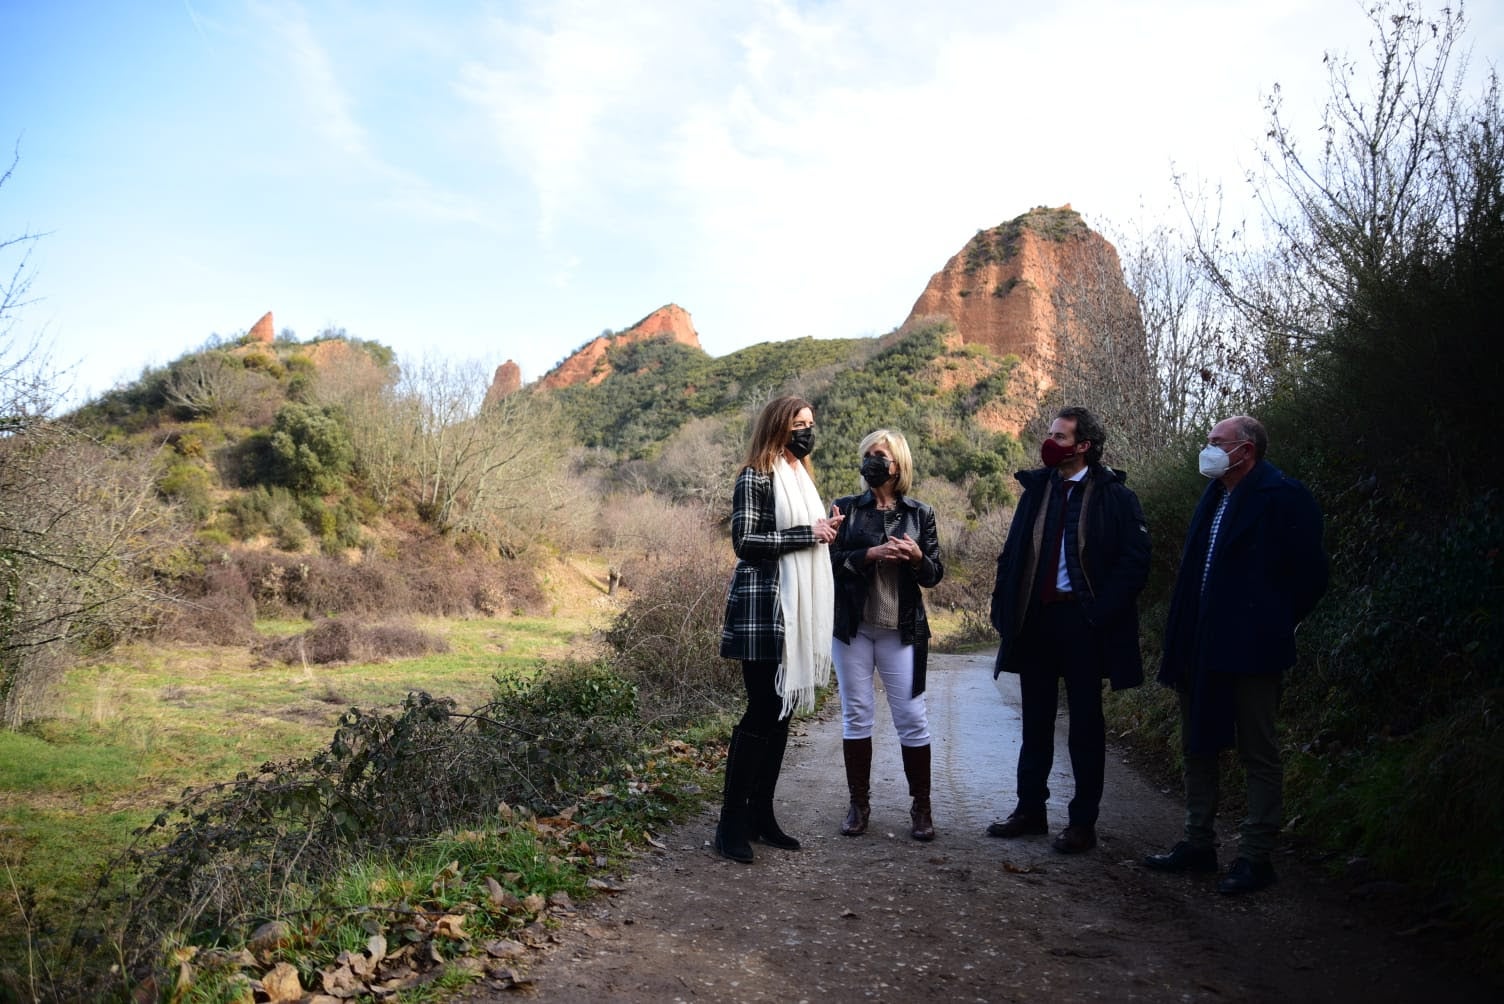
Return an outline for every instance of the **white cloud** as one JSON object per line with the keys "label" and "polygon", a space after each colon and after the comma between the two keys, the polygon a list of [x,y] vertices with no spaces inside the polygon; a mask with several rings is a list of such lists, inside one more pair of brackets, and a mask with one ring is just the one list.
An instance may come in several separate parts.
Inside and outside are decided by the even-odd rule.
{"label": "white cloud", "polygon": [[346,155],[362,161],[373,162],[366,130],[357,120],[352,110],[351,98],[339,81],[328,52],[319,42],[303,8],[295,4],[275,5],[253,2],[250,9],[273,29],[284,44],[286,53],[291,57],[292,70],[300,82],[299,93],[321,136]]}

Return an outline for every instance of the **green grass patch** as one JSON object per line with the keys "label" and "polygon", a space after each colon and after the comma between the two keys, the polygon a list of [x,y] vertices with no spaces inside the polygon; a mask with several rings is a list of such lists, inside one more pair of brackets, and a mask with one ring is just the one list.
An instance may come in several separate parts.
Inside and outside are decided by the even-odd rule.
{"label": "green grass patch", "polygon": [[[420,620],[420,628],[442,634],[451,646],[448,652],[415,659],[356,665],[304,667],[265,663],[246,649],[148,644],[125,646],[99,661],[73,668],[62,681],[57,715],[18,732],[0,731],[0,856],[16,888],[34,891],[37,904],[50,909],[80,904],[92,890],[99,870],[128,844],[132,834],[187,788],[226,780],[270,760],[311,754],[327,744],[342,712],[352,706],[373,709],[396,707],[410,690],[452,695],[462,708],[482,703],[494,688],[494,677],[535,673],[540,659],[592,648],[590,625],[584,617]],[[15,960],[21,927],[15,895],[0,896],[0,961]],[[270,621],[257,625],[261,635],[278,638],[308,629],[305,621]]]}

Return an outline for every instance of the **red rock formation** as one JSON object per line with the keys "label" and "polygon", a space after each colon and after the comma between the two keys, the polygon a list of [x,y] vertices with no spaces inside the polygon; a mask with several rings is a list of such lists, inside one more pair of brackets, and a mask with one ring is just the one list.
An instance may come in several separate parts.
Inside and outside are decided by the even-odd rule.
{"label": "red rock formation", "polygon": [[484,405],[488,407],[521,389],[521,374],[520,367],[513,361],[509,359],[495,370],[492,382],[485,396]]}
{"label": "red rock formation", "polygon": [[[1067,205],[1057,209],[1037,208],[991,230],[981,231],[933,277],[913,307],[906,324],[937,317],[952,320],[962,343],[986,345],[999,355],[1016,354],[1021,361],[1011,378],[1010,407],[977,417],[989,427],[1016,434],[1034,413],[1033,401],[1056,383],[1053,374],[1063,338],[1078,337],[1082,324],[1111,325],[1114,330],[1142,331],[1136,300],[1123,282],[1116,250]],[[1061,310],[1062,303],[1072,303],[1073,309]]]}
{"label": "red rock formation", "polygon": [[678,343],[698,349],[702,348],[689,313],[674,303],[660,308],[627,329],[612,335],[601,335],[582,347],[540,379],[544,388],[557,389],[584,382],[599,384],[611,372],[606,353],[609,347],[668,336]]}
{"label": "red rock formation", "polygon": [[275,340],[275,332],[272,312],[268,311],[252,326],[247,337],[249,342],[255,343],[270,344]]}

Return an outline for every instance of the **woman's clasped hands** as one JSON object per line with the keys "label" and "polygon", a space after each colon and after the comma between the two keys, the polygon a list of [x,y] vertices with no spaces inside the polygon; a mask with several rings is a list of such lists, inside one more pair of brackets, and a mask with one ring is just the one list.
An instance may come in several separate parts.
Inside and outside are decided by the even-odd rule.
{"label": "woman's clasped hands", "polygon": [[917,566],[922,559],[922,552],[918,544],[906,532],[903,536],[889,539],[883,543],[868,549],[867,557],[870,562],[906,562]]}
{"label": "woman's clasped hands", "polygon": [[836,539],[840,527],[845,517],[836,506],[832,505],[831,510],[831,516],[816,520],[813,528],[814,536],[819,543],[830,544]]}

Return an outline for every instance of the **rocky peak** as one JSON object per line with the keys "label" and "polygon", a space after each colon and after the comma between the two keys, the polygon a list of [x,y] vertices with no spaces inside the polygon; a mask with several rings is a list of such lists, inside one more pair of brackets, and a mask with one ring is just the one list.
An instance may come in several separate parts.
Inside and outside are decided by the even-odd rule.
{"label": "rocky peak", "polygon": [[484,406],[489,407],[519,390],[522,384],[520,367],[513,360],[509,359],[496,368],[493,379],[484,399]]}
{"label": "rocky peak", "polygon": [[254,324],[248,333],[247,340],[252,343],[269,344],[275,340],[275,331],[272,312],[268,311]]}
{"label": "rocky peak", "polygon": [[581,383],[598,384],[610,374],[611,368],[607,356],[608,348],[667,336],[679,344],[701,349],[700,343],[689,313],[675,304],[668,304],[656,310],[630,327],[618,333],[600,335],[576,351],[542,378],[540,382],[544,388],[557,389]]}
{"label": "rocky peak", "polygon": [[994,228],[980,231],[934,275],[915,304],[906,323],[943,316],[953,323],[962,344],[985,345],[1000,356],[1014,354],[1020,361],[1010,384],[1022,393],[1010,394],[1013,405],[996,415],[980,416],[992,428],[1017,434],[1034,414],[1033,401],[1055,385],[1054,370],[1063,340],[1080,336],[1083,325],[1110,325],[1116,330],[1142,330],[1137,303],[1124,282],[1116,250],[1068,205],[1057,208],[1039,207]]}

